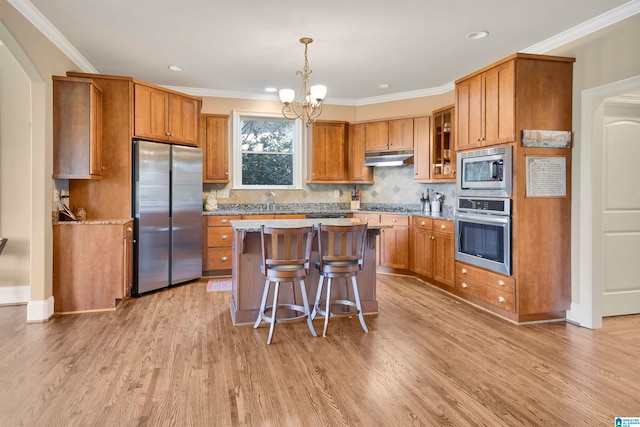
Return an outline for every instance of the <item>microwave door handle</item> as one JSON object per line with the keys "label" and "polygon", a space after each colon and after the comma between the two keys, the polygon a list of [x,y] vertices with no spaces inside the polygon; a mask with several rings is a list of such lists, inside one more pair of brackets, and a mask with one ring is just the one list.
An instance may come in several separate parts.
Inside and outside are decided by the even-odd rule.
{"label": "microwave door handle", "polygon": [[493,180],[497,179],[498,166],[498,162],[497,161],[493,161],[491,164],[491,176]]}

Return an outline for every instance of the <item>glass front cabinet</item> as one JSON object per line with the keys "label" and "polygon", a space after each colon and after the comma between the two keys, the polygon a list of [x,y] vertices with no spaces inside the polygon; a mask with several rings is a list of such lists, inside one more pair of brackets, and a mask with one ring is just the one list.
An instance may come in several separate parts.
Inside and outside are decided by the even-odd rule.
{"label": "glass front cabinet", "polygon": [[454,125],[455,115],[455,107],[452,105],[433,111],[432,115],[433,119],[433,136],[431,150],[431,176],[432,180],[455,182],[456,176],[455,145]]}

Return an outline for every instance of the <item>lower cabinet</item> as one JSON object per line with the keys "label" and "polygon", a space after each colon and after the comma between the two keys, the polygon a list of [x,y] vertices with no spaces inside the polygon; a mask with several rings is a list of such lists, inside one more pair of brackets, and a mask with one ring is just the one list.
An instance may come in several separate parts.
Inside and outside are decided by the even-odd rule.
{"label": "lower cabinet", "polygon": [[515,281],[512,277],[508,277],[469,265],[459,262],[455,262],[455,281],[456,291],[464,295],[507,311],[513,313],[516,311],[515,302]]}
{"label": "lower cabinet", "polygon": [[405,215],[387,214],[380,214],[380,224],[392,225],[392,228],[383,228],[380,233],[379,262],[380,266],[394,269],[409,270],[409,216]]}
{"label": "lower cabinet", "polygon": [[133,278],[133,221],[112,223],[108,221],[100,222],[88,221],[75,223],[61,223],[53,225],[53,284],[54,312],[59,313],[108,310],[114,310],[121,300],[130,295]]}
{"label": "lower cabinet", "polygon": [[213,215],[203,217],[203,225],[206,224],[203,236],[203,272],[209,274],[213,271],[213,274],[219,273],[230,274],[232,267],[232,260],[231,262],[233,233],[230,221],[243,218],[239,215]]}
{"label": "lower cabinet", "polygon": [[410,269],[417,274],[451,287],[455,285],[455,276],[454,258],[455,254],[453,229],[455,224],[451,221],[415,216],[412,218],[411,235],[411,262]]}

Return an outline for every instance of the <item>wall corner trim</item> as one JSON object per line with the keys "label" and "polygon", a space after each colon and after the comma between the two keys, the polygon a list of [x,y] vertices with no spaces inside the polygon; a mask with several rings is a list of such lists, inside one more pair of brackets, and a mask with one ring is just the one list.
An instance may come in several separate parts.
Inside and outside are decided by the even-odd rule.
{"label": "wall corner trim", "polygon": [[50,317],[54,314],[54,300],[53,295],[46,300],[33,301],[29,301],[27,305],[27,323],[35,323],[48,321]]}

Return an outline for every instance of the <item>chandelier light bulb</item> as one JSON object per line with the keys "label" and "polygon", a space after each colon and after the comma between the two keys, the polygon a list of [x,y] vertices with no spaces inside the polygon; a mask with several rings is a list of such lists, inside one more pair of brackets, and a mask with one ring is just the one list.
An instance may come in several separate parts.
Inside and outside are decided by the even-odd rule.
{"label": "chandelier light bulb", "polygon": [[315,85],[310,87],[311,98],[315,101],[319,101],[323,100],[326,95],[327,91],[327,87],[324,85]]}
{"label": "chandelier light bulb", "polygon": [[281,101],[285,104],[290,104],[295,98],[295,91],[292,89],[281,89],[279,92],[279,97]]}

